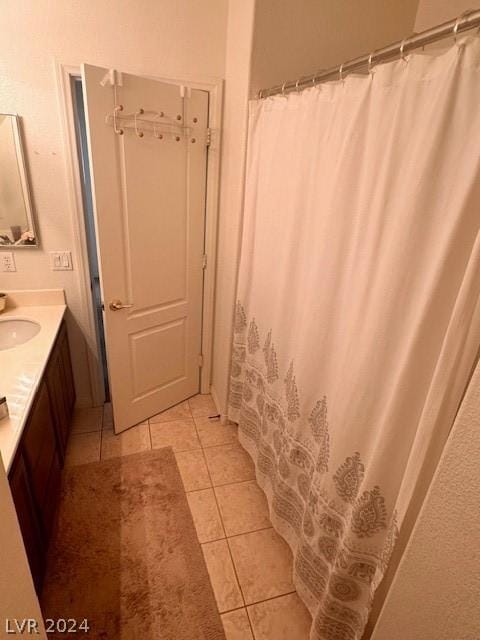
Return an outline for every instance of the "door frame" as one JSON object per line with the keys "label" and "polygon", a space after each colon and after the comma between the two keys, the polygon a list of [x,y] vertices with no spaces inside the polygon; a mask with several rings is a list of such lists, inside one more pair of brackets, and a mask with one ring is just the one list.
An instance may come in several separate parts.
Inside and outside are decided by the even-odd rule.
{"label": "door frame", "polygon": [[[78,154],[75,121],[74,104],[71,89],[71,79],[81,77],[80,65],[70,65],[56,61],[57,85],[62,123],[67,181],[67,189],[70,205],[70,213],[73,236],[73,250],[77,260],[79,276],[79,292],[81,315],[78,319],[87,342],[87,356],[90,379],[92,401],[94,406],[103,404],[105,397],[102,373],[98,356],[99,350],[90,285],[90,272],[87,249],[81,177]],[[216,262],[220,170],[223,93],[223,79],[215,78],[201,79],[183,76],[179,77],[149,76],[142,77],[163,82],[183,85],[208,92],[209,96],[208,126],[211,132],[211,139],[207,155],[207,182],[206,187],[204,252],[208,258],[204,272],[202,323],[202,346],[203,364],[200,370],[200,394],[210,394],[212,365]],[[78,406],[86,406],[86,402],[79,399]],[[133,70],[122,69],[123,72],[135,74]]]}

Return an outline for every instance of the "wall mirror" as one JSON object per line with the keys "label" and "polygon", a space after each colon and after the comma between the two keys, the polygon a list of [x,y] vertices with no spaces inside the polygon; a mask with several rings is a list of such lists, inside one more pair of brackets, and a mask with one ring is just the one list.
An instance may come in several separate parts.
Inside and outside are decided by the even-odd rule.
{"label": "wall mirror", "polygon": [[22,145],[19,116],[10,114],[0,114],[0,249],[5,248],[11,249],[38,246],[38,241],[35,231],[31,199]]}

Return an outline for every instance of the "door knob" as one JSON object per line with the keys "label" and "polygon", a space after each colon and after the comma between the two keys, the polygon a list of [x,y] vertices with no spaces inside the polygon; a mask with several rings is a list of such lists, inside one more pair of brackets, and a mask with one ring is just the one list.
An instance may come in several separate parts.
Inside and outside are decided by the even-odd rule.
{"label": "door knob", "polygon": [[110,302],[109,307],[112,311],[115,311],[120,310],[125,308],[129,308],[133,307],[133,304],[124,304],[119,300],[112,300],[114,301]]}

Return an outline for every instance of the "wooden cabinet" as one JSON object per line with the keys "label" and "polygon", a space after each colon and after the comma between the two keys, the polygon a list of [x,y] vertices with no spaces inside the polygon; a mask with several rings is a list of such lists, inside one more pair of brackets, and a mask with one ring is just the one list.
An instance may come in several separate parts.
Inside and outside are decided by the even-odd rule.
{"label": "wooden cabinet", "polygon": [[61,471],[64,461],[75,397],[68,340],[64,324],[62,324],[27,420],[9,476],[10,485],[26,550],[37,591],[41,588],[49,540],[53,526],[60,488]]}
{"label": "wooden cabinet", "polygon": [[12,466],[9,476],[10,486],[27,555],[34,582],[38,590],[45,568],[45,555],[46,549],[40,526],[35,500],[31,492],[31,484],[21,450],[19,450]]}
{"label": "wooden cabinet", "polygon": [[43,504],[47,489],[50,472],[54,459],[58,457],[57,440],[52,409],[46,384],[42,382],[25,427],[22,439],[22,449],[32,483],[32,491],[38,505]]}
{"label": "wooden cabinet", "polygon": [[75,398],[69,348],[65,327],[62,326],[56,343],[51,355],[45,376],[54,417],[55,428],[60,456],[62,461],[64,460],[72,411]]}

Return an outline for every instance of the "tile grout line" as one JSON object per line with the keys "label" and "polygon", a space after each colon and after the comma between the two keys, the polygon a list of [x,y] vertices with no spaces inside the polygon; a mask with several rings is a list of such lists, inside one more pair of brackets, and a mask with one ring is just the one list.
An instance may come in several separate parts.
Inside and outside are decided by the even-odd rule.
{"label": "tile grout line", "polygon": [[[227,546],[232,563],[234,571],[235,576],[237,580],[244,605],[244,608],[247,608],[245,596],[237,573],[237,570],[230,546],[227,537],[226,539]],[[247,617],[252,634],[253,639],[256,640],[254,631],[248,615],[248,609],[247,611]]]}
{"label": "tile grout line", "polygon": [[245,608],[246,609],[246,613],[250,628],[252,630],[253,640],[256,640],[253,624],[250,613],[247,605]]}
{"label": "tile grout line", "polygon": [[[266,527],[258,529],[254,529],[234,534],[230,535],[226,535],[221,538],[216,538],[209,540],[205,540],[199,544],[206,544],[234,538],[247,535],[251,533],[255,533],[265,531],[272,529],[275,531],[273,526],[268,526],[270,527]],[[223,520],[219,511],[221,522],[223,526]],[[205,491],[209,489],[209,488],[205,489],[201,489],[197,491]],[[186,492],[186,496],[190,493],[195,493],[193,492]]]}
{"label": "tile grout line", "polygon": [[153,451],[153,442],[152,438],[150,421],[149,419],[147,420],[149,437],[150,446],[150,450]]}
{"label": "tile grout line", "polygon": [[[242,609],[246,607],[245,603],[245,599],[238,575],[234,560],[228,543],[228,539],[229,538],[225,537],[228,553],[231,561],[234,574],[235,578],[237,582],[240,594],[243,604]],[[209,466],[205,456],[203,446],[202,448],[202,456],[203,456],[208,475],[210,480],[215,501],[223,530],[226,536],[225,528],[223,520],[216,495],[212,478],[210,472]],[[219,612],[219,615],[224,612],[220,612],[219,607],[217,601],[217,608]],[[196,424],[195,425],[195,429],[197,429]],[[251,633],[253,634],[253,628]],[[254,640],[255,640],[254,634],[253,636]]]}
{"label": "tile grout line", "polygon": [[[225,538],[221,538],[226,540],[226,532],[222,516],[219,507],[214,488],[213,482],[208,465],[202,446],[201,450],[203,458],[211,486],[211,488],[214,498],[220,520],[221,527],[224,534],[225,534]],[[199,439],[200,443],[201,443],[197,428],[195,423],[195,430]]]}
{"label": "tile grout line", "polygon": [[270,526],[257,529],[253,529],[248,531],[225,536],[229,539],[247,535],[251,533],[255,533],[265,531],[272,529],[274,529],[272,525],[270,525]]}
{"label": "tile grout line", "polygon": [[[233,536],[226,536],[227,547],[236,579],[239,587],[244,606],[236,609],[221,612],[220,615],[236,610],[245,609],[249,626],[253,640],[256,640],[256,636],[250,615],[248,610],[248,606],[252,606],[266,601],[275,599],[296,592],[295,590],[290,592],[269,598],[247,605],[245,597],[237,571],[233,555],[230,547],[229,540],[231,538],[255,532],[255,531],[244,532]],[[222,485],[214,485],[213,482],[204,452],[204,448],[213,448],[213,446],[208,447],[204,447],[199,437],[200,442],[202,446],[202,450],[207,470],[212,486],[214,496],[218,511],[225,534],[226,532],[225,526],[219,505],[216,493],[216,487],[237,484],[254,481],[256,482],[255,478],[238,482],[226,483]],[[255,530],[259,531],[273,529],[273,526]],[[235,440],[235,444],[239,444],[238,435]],[[195,428],[199,433],[195,422]],[[223,445],[214,445],[218,447]]]}
{"label": "tile grout line", "polygon": [[229,613],[243,609],[247,609],[256,605],[275,600],[290,595],[297,594],[296,590],[295,590],[273,596],[247,604],[241,607],[238,607],[224,611],[223,611],[221,615],[225,613]]}
{"label": "tile grout line", "polygon": [[[100,442],[99,459],[99,463],[102,459],[102,454],[103,434],[104,427],[105,409],[105,404],[104,402],[102,409],[102,417],[100,433]],[[113,427],[113,423],[112,421],[112,425]]]}
{"label": "tile grout line", "polygon": [[[232,565],[233,570],[239,589],[242,601],[243,601],[244,607],[241,607],[246,609],[246,605],[245,597],[240,581],[235,563],[228,540],[228,537],[225,538],[227,548]],[[212,484],[212,488],[215,501],[223,529],[226,535],[225,526],[219,505],[209,467],[202,446],[202,451],[206,466],[209,477]],[[247,618],[252,635],[253,640],[256,640],[253,628],[248,615],[248,611],[246,610]],[[221,615],[220,610],[218,615]],[[217,607],[218,609],[218,602]]]}

